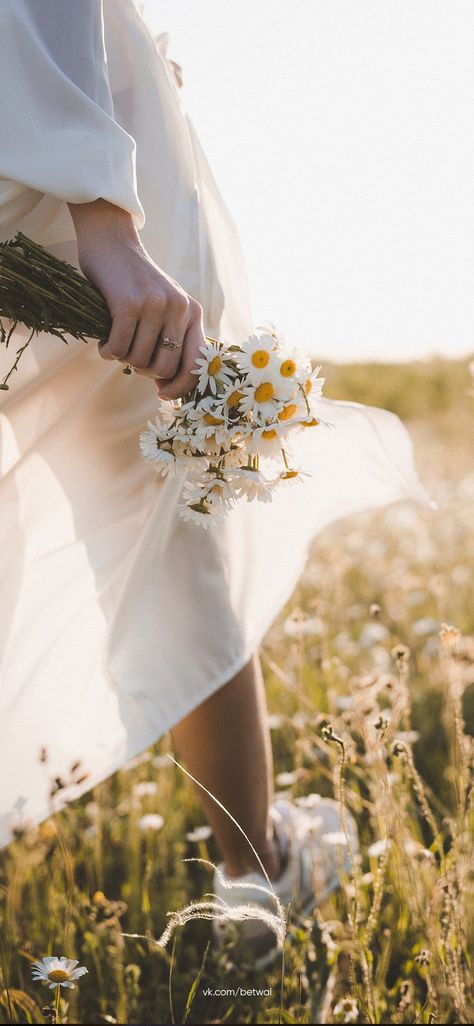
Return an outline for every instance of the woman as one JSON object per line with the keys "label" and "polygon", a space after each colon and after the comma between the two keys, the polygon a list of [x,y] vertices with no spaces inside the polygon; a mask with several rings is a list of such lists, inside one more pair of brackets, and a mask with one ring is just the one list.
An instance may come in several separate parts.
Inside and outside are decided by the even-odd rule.
{"label": "woman", "polygon": [[[191,371],[205,334],[239,340],[252,329],[243,263],[236,234],[180,100],[170,67],[152,40],[132,0],[3,0],[0,9],[2,47],[1,88],[0,233],[4,241],[21,229],[55,253],[76,263],[104,294],[113,318],[110,338],[98,348],[74,343],[65,348],[46,334],[33,342],[1,403],[2,477],[0,496],[2,539],[1,841],[7,844],[17,826],[30,826],[51,812],[51,778],[67,784],[55,797],[55,808],[93,785],[171,728],[179,754],[191,773],[223,803],[250,839],[260,862],[233,823],[204,792],[202,801],[221,848],[227,876],[249,884],[262,881],[261,863],[285,903],[295,897],[288,861],[288,838],[292,836],[302,905],[319,900],[337,881],[335,853],[309,837],[316,810],[319,831],[337,826],[331,803],[314,804],[313,812],[271,803],[271,755],[261,674],[254,656],[261,637],[294,586],[311,536],[336,517],[405,497],[421,497],[407,436],[398,420],[386,412],[343,403],[321,403],[334,427],[300,442],[301,463],[314,475],[307,485],[282,492],[271,505],[245,504],[228,517],[225,527],[203,533],[175,517],[180,484],[156,478],[137,453],[137,435],[160,399],[183,397],[195,381]],[[255,957],[265,957],[269,935],[254,927]],[[78,762],[85,781],[71,783],[71,765]],[[319,894],[313,895],[314,858],[320,869]],[[135,369],[132,377],[121,374],[124,363]],[[1,352],[6,368],[12,355]]]}

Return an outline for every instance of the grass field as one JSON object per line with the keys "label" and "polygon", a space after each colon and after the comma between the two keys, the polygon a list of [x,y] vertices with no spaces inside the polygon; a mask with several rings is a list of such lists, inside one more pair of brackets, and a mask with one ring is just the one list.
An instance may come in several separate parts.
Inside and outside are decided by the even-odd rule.
{"label": "grass field", "polygon": [[[182,861],[189,856],[218,859],[213,838],[192,834],[204,822],[189,782],[165,755],[171,748],[168,738],[78,802],[13,844],[0,860],[1,943],[0,1022],[40,1022],[52,992],[31,981],[30,961],[52,953],[78,959],[90,970],[74,990],[64,991],[59,1019],[73,1023],[309,1023],[313,1022],[460,1023],[473,1021],[472,968],[473,881],[472,793],[474,705],[474,590],[470,570],[474,557],[473,397],[467,361],[436,361],[427,364],[326,366],[327,396],[353,399],[393,409],[410,427],[423,480],[439,506],[436,511],[399,505],[335,525],[318,538],[297,591],[265,639],[262,654],[268,690],[277,790],[298,798],[315,790],[344,800],[357,817],[361,836],[362,864],[315,916],[288,927],[284,964],[251,976],[237,967],[234,940],[219,957],[208,945],[210,924],[196,921],[178,929],[165,951],[152,943],[165,927],[167,911],[179,909],[212,888],[212,877],[202,865]],[[205,997],[204,989],[270,990],[266,995]],[[164,818],[146,831],[140,819],[150,813]],[[126,939],[122,933],[140,933],[151,940]]]}

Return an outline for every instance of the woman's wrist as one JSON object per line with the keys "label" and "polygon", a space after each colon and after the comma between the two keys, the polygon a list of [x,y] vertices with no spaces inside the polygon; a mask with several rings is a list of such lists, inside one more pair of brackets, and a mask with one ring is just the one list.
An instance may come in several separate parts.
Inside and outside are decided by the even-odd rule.
{"label": "woman's wrist", "polygon": [[103,199],[98,199],[92,202],[77,204],[69,203],[68,206],[74,225],[78,242],[86,242],[105,235],[130,243],[140,244],[140,238],[130,213],[119,207]]}

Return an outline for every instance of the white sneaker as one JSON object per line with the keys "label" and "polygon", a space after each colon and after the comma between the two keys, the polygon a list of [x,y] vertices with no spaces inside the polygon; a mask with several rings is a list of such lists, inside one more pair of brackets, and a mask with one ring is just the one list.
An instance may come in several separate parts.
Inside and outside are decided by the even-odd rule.
{"label": "white sneaker", "polygon": [[[353,819],[346,811],[345,820],[349,843],[341,829],[340,808],[335,801],[313,794],[292,804],[285,799],[277,799],[272,804],[270,810],[283,859],[284,868],[277,880],[271,884],[285,915],[290,910],[299,917],[304,917],[325,900],[340,884],[341,875],[350,872],[352,859],[359,851],[357,828]],[[233,909],[240,905],[262,907],[268,912],[278,915],[278,905],[263,874],[256,871],[234,878],[227,877],[221,864],[214,876],[214,892],[220,903]],[[261,918],[245,918],[240,927],[240,935],[245,948],[245,963],[256,969],[264,969],[275,959],[282,948],[283,928],[278,936]],[[221,946],[230,934],[229,922],[213,920],[213,934]]]}

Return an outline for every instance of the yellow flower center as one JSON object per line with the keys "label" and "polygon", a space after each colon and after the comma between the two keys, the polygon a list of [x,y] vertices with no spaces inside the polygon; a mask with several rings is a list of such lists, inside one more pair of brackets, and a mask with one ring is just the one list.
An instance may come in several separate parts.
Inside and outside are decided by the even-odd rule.
{"label": "yellow flower center", "polygon": [[295,361],[290,359],[283,362],[280,367],[280,373],[282,376],[287,378],[293,376],[297,369]]}
{"label": "yellow flower center", "polygon": [[278,417],[279,421],[286,421],[292,418],[297,411],[297,404],[291,404],[285,407],[279,412]]}
{"label": "yellow flower center", "polygon": [[265,440],[272,440],[276,438],[277,438],[277,431],[274,429],[268,429],[263,431],[262,432],[261,437]]}
{"label": "yellow flower center", "polygon": [[258,386],[255,392],[255,398],[258,403],[264,403],[269,401],[273,398],[274,394],[274,390],[273,385],[269,382],[264,382]]}
{"label": "yellow flower center", "polygon": [[257,350],[252,354],[251,361],[253,365],[257,368],[261,369],[265,368],[268,364],[270,358],[268,353],[264,350]]}
{"label": "yellow flower center", "polygon": [[219,356],[215,356],[210,362],[208,368],[208,372],[209,376],[215,376],[218,372],[222,364],[222,360]]}
{"label": "yellow flower center", "polygon": [[211,413],[206,413],[203,418],[203,420],[206,425],[215,426],[221,424],[222,420],[215,417]]}
{"label": "yellow flower center", "polygon": [[48,972],[48,979],[52,982],[62,982],[68,979],[69,974],[66,970],[62,969],[56,969]]}
{"label": "yellow flower center", "polygon": [[303,427],[318,426],[320,422],[317,418],[313,417],[311,420],[307,420],[303,422]]}
{"label": "yellow flower center", "polygon": [[95,904],[101,904],[105,902],[106,902],[106,897],[103,891],[99,890],[98,890],[93,894],[92,901]]}
{"label": "yellow flower center", "polygon": [[298,471],[290,470],[289,470],[282,473],[281,476],[282,479],[289,479],[294,478],[298,476]]}
{"label": "yellow flower center", "polygon": [[308,396],[312,389],[312,383],[311,378],[308,378],[305,383],[305,392]]}
{"label": "yellow flower center", "polygon": [[233,392],[230,395],[227,400],[227,404],[230,408],[237,406],[240,401],[243,397],[243,393],[237,390]]}

